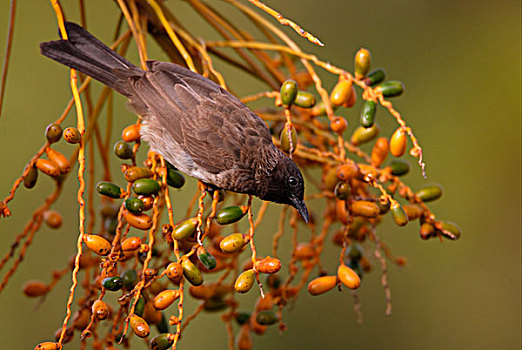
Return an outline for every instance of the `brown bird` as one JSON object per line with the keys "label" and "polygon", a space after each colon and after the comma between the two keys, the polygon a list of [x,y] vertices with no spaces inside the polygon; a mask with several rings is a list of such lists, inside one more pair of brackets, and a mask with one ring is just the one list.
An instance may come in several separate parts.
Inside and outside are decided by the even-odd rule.
{"label": "brown bird", "polygon": [[304,200],[304,183],[302,175],[295,163],[274,145],[268,128],[262,120],[236,97],[210,80],[176,64],[152,60],[147,61],[147,71],[142,70],[109,48],[76,23],[66,22],[68,39],[41,43],[40,48],[42,54],[58,62],[75,69],[105,84],[128,98],[130,108],[144,119],[140,137],[149,143],[151,150],[163,155],[165,159],[181,171],[206,183],[225,190],[253,195],[264,200],[291,205],[297,209],[304,220],[308,223],[308,213]]}

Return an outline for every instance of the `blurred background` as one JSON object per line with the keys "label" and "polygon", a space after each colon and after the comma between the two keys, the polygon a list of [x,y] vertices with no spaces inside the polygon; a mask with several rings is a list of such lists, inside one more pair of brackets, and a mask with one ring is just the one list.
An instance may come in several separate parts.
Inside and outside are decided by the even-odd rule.
{"label": "blurred background", "polygon": [[[393,301],[393,315],[384,316],[385,304],[378,266],[364,278],[360,293],[364,323],[357,325],[350,293],[331,292],[314,298],[303,292],[293,307],[285,309],[284,318],[289,330],[281,334],[274,325],[263,337],[254,336],[254,349],[520,349],[521,345],[521,78],[521,15],[520,1],[425,1],[411,0],[395,1],[295,0],[266,2],[314,34],[326,44],[323,48],[312,46],[287,28],[283,28],[303,49],[349,71],[353,71],[353,55],[362,45],[372,52],[372,67],[385,67],[388,79],[403,80],[407,92],[393,103],[414,131],[425,151],[428,181],[415,166],[405,180],[414,190],[426,182],[440,182],[445,188],[443,198],[429,206],[439,218],[457,222],[463,230],[462,238],[457,242],[419,239],[417,223],[398,229],[388,217],[377,230],[395,254],[408,256],[408,265],[401,269],[390,264],[389,275]],[[28,160],[43,143],[45,126],[59,116],[71,96],[66,69],[41,56],[38,49],[39,42],[57,39],[56,19],[47,1],[19,1],[17,9],[15,36],[4,107],[0,119],[0,197],[4,197]],[[69,277],[65,278],[41,305],[23,296],[20,288],[27,279],[50,280],[52,270],[64,267],[75,250],[77,215],[75,200],[76,182],[70,179],[56,207],[66,219],[63,228],[56,232],[44,227],[37,235],[23,263],[5,291],[0,294],[0,350],[31,349],[39,342],[52,339],[64,316]],[[4,254],[35,208],[52,187],[49,179],[41,175],[37,188],[31,191],[21,189],[10,206],[14,216],[0,220],[0,255]],[[226,349],[225,328],[216,315],[204,314],[195,320],[181,340],[179,349]],[[115,3],[95,0],[87,3],[89,29],[104,42],[110,41],[118,12]],[[232,69],[220,64],[233,91],[246,95],[259,89],[257,82],[245,79]],[[184,1],[170,0],[169,5],[187,25],[199,33],[199,20]],[[116,99],[118,120],[114,128],[116,136],[123,126],[133,123],[135,119],[124,107],[123,98]],[[8,24],[9,2],[3,0],[0,4],[0,47],[4,48]],[[77,1],[62,1],[68,20],[79,21]],[[379,119],[384,136],[394,131],[392,119],[380,112]],[[266,242],[259,233],[256,242],[268,252],[272,232],[267,225]],[[358,124],[358,107],[344,114],[352,128]],[[201,23],[200,36],[218,39],[216,35]],[[333,269],[338,252],[328,241],[326,256],[331,252]],[[159,50],[152,47],[151,58],[166,59]],[[335,79],[324,74],[327,89],[332,89]],[[135,46],[130,46],[131,60],[138,63]],[[62,125],[75,125],[74,112]],[[216,1],[216,6],[226,9],[226,4]],[[136,349],[146,347],[136,340]]]}

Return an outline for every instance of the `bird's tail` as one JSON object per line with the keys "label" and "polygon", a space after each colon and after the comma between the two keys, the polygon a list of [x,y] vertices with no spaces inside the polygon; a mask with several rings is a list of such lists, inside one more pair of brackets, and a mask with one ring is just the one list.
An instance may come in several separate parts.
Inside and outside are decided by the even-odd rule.
{"label": "bird's tail", "polygon": [[66,22],[65,26],[69,40],[61,40],[46,42],[40,44],[40,50],[43,55],[67,66],[75,69],[97,80],[114,89],[124,95],[128,95],[125,76],[126,77],[143,73],[143,71],[119,55],[97,39],[79,25],[71,22]]}

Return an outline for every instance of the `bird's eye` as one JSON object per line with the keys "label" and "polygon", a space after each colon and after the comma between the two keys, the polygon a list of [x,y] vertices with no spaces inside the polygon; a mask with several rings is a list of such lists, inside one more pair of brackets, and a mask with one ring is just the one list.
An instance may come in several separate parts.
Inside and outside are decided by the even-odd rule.
{"label": "bird's eye", "polygon": [[298,180],[294,177],[289,177],[288,182],[290,186],[296,186],[298,184]]}

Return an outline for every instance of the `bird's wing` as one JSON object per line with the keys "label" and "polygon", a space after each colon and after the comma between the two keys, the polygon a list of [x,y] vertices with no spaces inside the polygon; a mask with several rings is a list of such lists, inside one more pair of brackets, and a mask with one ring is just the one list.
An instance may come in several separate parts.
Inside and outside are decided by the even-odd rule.
{"label": "bird's wing", "polygon": [[264,122],[235,97],[213,82],[178,65],[162,62],[148,61],[149,71],[140,78],[134,79],[131,83],[137,95],[147,106],[149,111],[192,158],[194,162],[207,171],[216,174],[233,168],[244,169],[252,168],[258,157],[263,155],[262,148],[272,146],[269,130]]}

